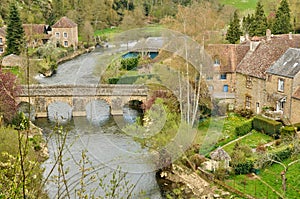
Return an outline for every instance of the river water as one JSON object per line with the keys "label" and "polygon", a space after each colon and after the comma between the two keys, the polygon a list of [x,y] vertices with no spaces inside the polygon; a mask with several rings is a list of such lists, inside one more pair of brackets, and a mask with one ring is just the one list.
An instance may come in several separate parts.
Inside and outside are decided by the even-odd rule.
{"label": "river water", "polygon": [[[71,198],[75,198],[75,192],[80,189],[82,175],[81,171],[83,159],[86,154],[85,164],[85,168],[91,168],[86,170],[85,177],[83,181],[85,186],[86,194],[104,195],[106,193],[111,192],[110,189],[114,183],[111,182],[119,171],[126,176],[121,182],[119,187],[123,190],[117,190],[120,194],[114,198],[120,198],[130,193],[130,198],[162,198],[155,177],[155,156],[146,149],[141,148],[140,144],[134,141],[134,138],[121,131],[121,127],[133,121],[137,115],[136,111],[126,107],[124,109],[125,116],[112,117],[106,114],[97,121],[90,121],[84,117],[76,117],[64,125],[63,135],[67,132],[65,149],[63,153],[64,170],[67,171],[66,177],[68,190],[71,194]],[[59,66],[56,74],[48,79],[37,75],[37,80],[42,84],[97,84],[101,79],[93,74],[95,67],[103,67],[103,71],[107,64],[107,56],[121,50],[119,49],[100,49],[100,50],[87,54],[82,55],[73,60],[64,63]],[[48,142],[49,153],[50,157],[45,163],[45,177],[50,172],[56,159],[58,149],[61,137],[52,133],[55,123],[45,119],[37,119],[35,122],[38,126],[44,129],[44,135]],[[58,197],[63,198],[67,193],[66,187],[57,182],[58,167],[56,167],[53,172],[49,181],[47,188],[50,198],[54,198]],[[98,186],[101,181],[107,186]],[[127,191],[123,191],[127,188],[131,188]]]}

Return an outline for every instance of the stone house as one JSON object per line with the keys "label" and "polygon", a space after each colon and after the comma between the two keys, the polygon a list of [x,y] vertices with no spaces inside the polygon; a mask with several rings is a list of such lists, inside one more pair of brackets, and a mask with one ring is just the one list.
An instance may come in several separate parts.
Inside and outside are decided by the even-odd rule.
{"label": "stone house", "polygon": [[56,43],[58,47],[59,46],[68,47],[72,47],[75,49],[77,48],[78,44],[78,28],[77,24],[73,22],[73,21],[66,17],[63,17],[58,21],[51,27],[52,29],[52,38],[51,36],[52,41]]}
{"label": "stone house", "polygon": [[268,97],[266,89],[267,71],[286,51],[289,47],[296,48],[300,47],[300,35],[294,35],[290,34],[271,36],[270,37],[270,33],[267,37],[257,38],[256,36],[255,40],[250,41],[250,49],[240,63],[238,64],[236,72],[236,100],[235,104],[237,109],[249,109],[258,114],[262,113],[262,110],[269,105],[268,101]]}
{"label": "stone house", "polygon": [[44,24],[23,24],[23,28],[25,33],[25,39],[27,43],[27,45],[34,48],[42,45],[46,43],[49,39],[51,35],[49,33],[51,30],[52,29],[48,26]]}
{"label": "stone house", "polygon": [[267,105],[268,106],[272,107],[274,111],[269,111],[268,116],[278,119],[275,117],[290,119],[288,120],[292,123],[300,122],[299,110],[300,104],[299,96],[300,78],[300,49],[293,48],[289,48],[271,67],[267,69],[266,74],[267,74],[266,83]]}
{"label": "stone house", "polygon": [[5,52],[6,38],[6,31],[4,27],[3,27],[1,28],[0,29],[0,56]]}
{"label": "stone house", "polygon": [[209,89],[213,96],[220,98],[224,98],[229,97],[230,92],[232,95],[235,91],[235,84],[236,80],[235,75],[236,68],[249,49],[249,45],[246,43],[238,45],[234,44],[209,44],[206,48],[206,52],[210,55],[213,62],[213,73],[211,73],[211,76],[207,76],[206,78],[209,88]]}

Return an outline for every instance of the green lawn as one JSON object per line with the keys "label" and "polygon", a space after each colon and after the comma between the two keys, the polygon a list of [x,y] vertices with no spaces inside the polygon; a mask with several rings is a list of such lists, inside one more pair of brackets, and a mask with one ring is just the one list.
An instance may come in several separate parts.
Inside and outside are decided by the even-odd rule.
{"label": "green lawn", "polygon": [[255,197],[256,198],[262,198],[260,199],[266,198],[275,199],[279,197],[267,186],[260,181],[256,179],[255,179],[249,175],[236,175],[238,176],[234,176],[229,179],[225,181],[226,184],[242,192]]}
{"label": "green lawn", "polygon": [[[255,148],[259,145],[261,144],[265,144],[270,142],[273,141],[273,138],[267,135],[254,130],[252,130],[252,134],[249,135],[238,141],[241,145],[245,145],[250,147],[251,148]],[[224,150],[230,154],[231,154],[236,142],[234,142],[229,145],[224,147]]]}
{"label": "green lawn", "polygon": [[[278,196],[268,187],[257,179],[255,179],[249,175],[236,175],[238,176],[233,176],[229,179],[224,182],[240,191],[256,197],[257,198],[278,198]],[[299,198],[300,194],[300,177],[299,173],[300,169],[300,162],[292,165],[288,170],[286,174],[287,180],[287,189],[285,197],[290,199]],[[281,176],[280,174],[283,169],[282,165],[277,164],[273,164],[273,165],[266,168],[260,171],[259,177],[279,193],[283,195],[283,192],[281,186]],[[293,160],[289,159],[282,162],[286,165]],[[300,158],[300,156],[297,157]]]}
{"label": "green lawn", "polygon": [[[217,117],[212,117],[206,120],[199,123],[198,129],[199,131],[195,139],[194,143],[199,144],[203,144],[204,148],[202,153],[206,153],[214,149],[219,146],[222,146],[231,141],[237,138],[238,138],[235,133],[235,127],[240,125],[246,121],[248,120],[248,119],[235,115],[237,114],[229,113],[228,117],[224,118],[220,117],[216,118]],[[213,147],[210,143],[214,143]],[[206,147],[209,145],[209,149]]]}
{"label": "green lawn", "polygon": [[258,0],[220,0],[221,3],[227,5],[231,5],[237,9],[241,11],[250,10],[255,10],[256,4]]}

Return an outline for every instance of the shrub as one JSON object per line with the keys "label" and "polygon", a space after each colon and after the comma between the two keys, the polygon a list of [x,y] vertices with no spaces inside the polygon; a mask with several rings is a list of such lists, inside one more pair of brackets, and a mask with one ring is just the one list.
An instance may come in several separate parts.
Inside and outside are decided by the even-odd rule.
{"label": "shrub", "polygon": [[236,110],[236,113],[243,117],[247,118],[251,118],[253,115],[253,111],[249,109],[239,109],[241,110]]}
{"label": "shrub", "polygon": [[289,146],[285,146],[287,147],[281,148],[278,150],[272,153],[274,158],[274,160],[279,161],[285,160],[285,159],[289,158],[292,154],[292,150]]}
{"label": "shrub", "polygon": [[283,129],[282,127],[280,131],[281,137],[285,137],[292,136],[295,134],[295,127],[291,126],[284,126]]}
{"label": "shrub", "polygon": [[254,129],[262,132],[266,134],[274,137],[279,136],[280,130],[280,129],[282,125],[281,123],[273,120],[271,120],[262,116],[255,116],[253,120],[253,127]]}
{"label": "shrub", "polygon": [[297,131],[300,131],[300,123],[297,123],[293,125],[296,129],[297,127]]}
{"label": "shrub", "polygon": [[235,130],[235,134],[238,136],[242,136],[248,133],[252,130],[252,119],[251,119],[249,120],[248,120],[241,125],[236,127]]}
{"label": "shrub", "polygon": [[247,174],[251,172],[252,172],[254,166],[254,162],[251,160],[250,159],[246,160],[245,162],[243,162],[236,164],[233,166],[235,174]]}
{"label": "shrub", "polygon": [[122,59],[121,64],[121,68],[126,70],[130,70],[134,69],[138,66],[139,58],[132,57],[134,58],[130,58]]}

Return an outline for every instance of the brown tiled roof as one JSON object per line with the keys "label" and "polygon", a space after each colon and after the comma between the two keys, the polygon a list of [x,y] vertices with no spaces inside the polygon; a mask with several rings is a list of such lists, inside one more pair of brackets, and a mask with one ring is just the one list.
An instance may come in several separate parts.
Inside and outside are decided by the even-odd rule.
{"label": "brown tiled roof", "polygon": [[283,35],[273,36],[270,41],[262,40],[259,44],[254,51],[249,51],[241,62],[237,67],[237,72],[259,78],[264,79],[266,78],[266,70],[280,58],[288,48],[292,47],[293,48],[300,48],[300,34],[296,34],[292,35],[292,39],[289,39],[289,35]]}
{"label": "brown tiled roof", "polygon": [[0,35],[4,37],[6,36],[6,28],[2,27],[1,29],[0,27]]}
{"label": "brown tiled roof", "polygon": [[237,66],[248,51],[249,49],[249,44],[237,44],[239,45],[231,44],[211,44],[206,47],[206,52],[212,57],[212,61],[216,55],[220,60],[220,72],[233,72],[236,70],[236,66]]}
{"label": "brown tiled roof", "polygon": [[293,94],[292,97],[300,100],[300,88],[299,86]]}
{"label": "brown tiled roof", "polygon": [[52,28],[72,28],[77,26],[77,24],[73,22],[73,21],[66,17],[63,17],[53,25]]}
{"label": "brown tiled roof", "polygon": [[23,28],[25,33],[27,36],[30,35],[40,35],[45,34],[45,25],[43,24],[23,24]]}

